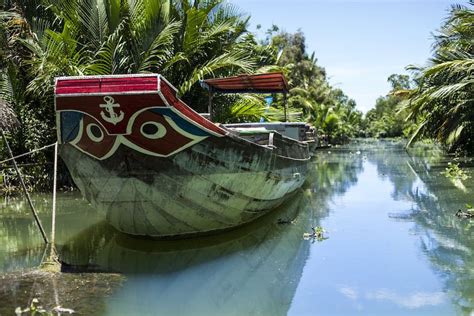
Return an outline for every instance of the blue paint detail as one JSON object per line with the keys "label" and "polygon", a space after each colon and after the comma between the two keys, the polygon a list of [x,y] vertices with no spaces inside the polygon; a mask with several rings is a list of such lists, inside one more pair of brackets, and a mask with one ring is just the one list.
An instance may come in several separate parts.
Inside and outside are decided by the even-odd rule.
{"label": "blue paint detail", "polygon": [[[79,126],[80,122],[84,115],[84,114],[79,112],[73,111],[65,111],[60,114],[61,143],[66,143],[71,141],[75,139],[79,131]],[[206,137],[207,136],[213,136],[210,133],[191,123],[187,121],[175,113],[171,110],[167,108],[156,108],[151,110],[152,112],[170,117],[178,127],[187,132],[193,135],[198,136]]]}
{"label": "blue paint detail", "polygon": [[79,131],[79,125],[82,118],[84,114],[79,112],[71,111],[67,111],[65,112],[61,112],[60,116],[61,134],[61,142],[64,143],[70,142],[76,138]]}
{"label": "blue paint detail", "polygon": [[209,136],[213,135],[195,125],[187,121],[175,113],[170,109],[166,108],[155,108],[150,110],[152,111],[152,112],[168,116],[169,117],[173,120],[175,124],[183,130],[193,135],[198,136]]}

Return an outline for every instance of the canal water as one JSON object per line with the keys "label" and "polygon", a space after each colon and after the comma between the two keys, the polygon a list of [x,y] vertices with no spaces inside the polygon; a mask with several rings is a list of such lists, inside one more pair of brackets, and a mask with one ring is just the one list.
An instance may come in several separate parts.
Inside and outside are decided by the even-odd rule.
{"label": "canal water", "polygon": [[[469,204],[474,204],[474,162],[467,159],[460,162],[470,179],[453,181],[442,174],[451,159],[432,146],[420,145],[406,152],[401,143],[393,141],[355,141],[349,145],[320,151],[312,162],[309,180],[306,186],[281,207],[255,222],[240,229],[210,237],[180,241],[155,241],[135,239],[118,233],[104,222],[104,215],[92,210],[77,193],[64,193],[59,196],[57,223],[58,251],[66,273],[51,279],[35,270],[46,252],[25,201],[4,198],[0,207],[0,315],[12,315],[17,307],[27,307],[34,297],[49,310],[57,304],[83,314],[118,315],[474,315],[474,220],[456,218],[455,213]],[[34,199],[44,224],[49,232],[51,201],[48,195],[35,195]],[[325,229],[322,238],[307,237],[313,228]]]}

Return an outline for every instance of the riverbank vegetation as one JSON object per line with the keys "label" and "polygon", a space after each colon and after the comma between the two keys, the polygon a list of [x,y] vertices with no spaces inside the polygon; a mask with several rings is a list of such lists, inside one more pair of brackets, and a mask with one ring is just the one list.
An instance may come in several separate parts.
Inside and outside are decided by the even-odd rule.
{"label": "riverbank vegetation", "polygon": [[[225,1],[155,0],[121,1],[95,0],[13,0],[0,3],[0,99],[16,113],[22,127],[9,135],[14,153],[23,153],[54,142],[56,138],[53,90],[54,78],[60,76],[121,74],[154,72],[162,74],[178,88],[181,98],[198,112],[205,112],[207,108],[207,94],[198,83],[203,79],[249,73],[280,71],[288,78],[290,90],[287,100],[291,121],[306,121],[314,126],[320,136],[332,143],[340,143],[357,136],[384,137],[407,137],[411,142],[423,138],[433,138],[445,145],[448,150],[474,151],[474,105],[473,71],[474,67],[473,30],[474,21],[471,0],[468,7],[454,6],[435,38],[433,56],[425,67],[409,67],[413,76],[393,75],[388,78],[392,88],[387,95],[378,99],[374,108],[365,115],[356,109],[356,103],[340,89],[331,86],[324,68],[319,64],[315,53],[308,52],[303,31],[290,34],[273,25],[262,40],[248,30],[250,17],[240,12],[234,4]],[[268,120],[283,120],[284,99],[274,95],[272,106],[267,110],[265,99],[259,96],[224,96],[215,96],[216,121],[225,122],[257,121],[261,118]],[[28,182],[30,186],[43,189],[50,186],[52,151],[46,151],[21,161],[27,165]],[[0,142],[0,161],[8,156]],[[2,173],[8,175],[9,170],[3,169]],[[65,177],[61,182],[67,184]]]}
{"label": "riverbank vegetation", "polygon": [[457,5],[452,6],[448,16],[434,36],[433,49],[433,54],[425,66],[417,66],[411,65],[406,68],[413,74],[409,80],[407,76],[393,75],[388,79],[392,85],[392,90],[387,96],[378,99],[374,110],[368,112],[365,123],[370,136],[408,136],[408,145],[417,140],[425,138],[434,139],[444,146],[449,152],[460,151],[474,154],[474,1],[470,0],[467,6]]}
{"label": "riverbank vegetation", "polygon": [[400,89],[407,90],[411,88],[410,79],[408,75],[403,75],[393,74],[387,79],[391,86],[391,90],[387,96],[379,97],[376,101],[375,107],[366,113],[363,124],[365,135],[369,137],[383,138],[387,137],[391,138],[396,137],[407,137],[411,132],[412,123],[406,121],[406,115],[405,111],[400,111],[405,99],[396,94]]}

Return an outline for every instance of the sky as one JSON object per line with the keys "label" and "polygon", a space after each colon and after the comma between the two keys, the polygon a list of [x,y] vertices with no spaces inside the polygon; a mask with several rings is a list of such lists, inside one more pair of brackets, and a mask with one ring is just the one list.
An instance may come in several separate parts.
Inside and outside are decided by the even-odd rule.
{"label": "sky", "polygon": [[[263,31],[275,24],[283,31],[294,32],[300,29],[304,32],[309,53],[314,51],[319,65],[325,68],[331,84],[341,89],[351,98],[356,100],[358,109],[365,112],[374,107],[376,99],[387,94],[390,89],[387,79],[392,73],[407,74],[405,67],[411,64],[424,65],[431,55],[432,35],[441,25],[446,16],[451,5],[456,3],[467,4],[468,0],[451,1],[443,0],[271,0],[231,0],[241,11],[250,15],[250,30],[258,33],[263,38]],[[262,26],[262,31],[256,32],[258,23]]]}

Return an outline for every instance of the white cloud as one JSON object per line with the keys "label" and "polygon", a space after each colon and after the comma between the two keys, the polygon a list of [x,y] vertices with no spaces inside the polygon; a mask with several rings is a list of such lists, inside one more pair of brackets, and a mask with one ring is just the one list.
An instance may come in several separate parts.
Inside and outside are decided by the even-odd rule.
{"label": "white cloud", "polygon": [[370,300],[387,301],[397,304],[397,305],[411,309],[414,309],[426,306],[435,306],[443,303],[446,299],[446,295],[442,292],[416,292],[411,294],[405,295],[398,294],[392,291],[386,289],[382,289],[376,291],[367,293],[365,297]]}
{"label": "white cloud", "polygon": [[361,306],[362,300],[371,301],[375,300],[378,301],[387,301],[408,309],[415,309],[427,306],[436,306],[445,302],[446,298],[446,294],[442,292],[424,292],[420,291],[409,294],[400,294],[388,289],[380,289],[363,293],[355,288],[348,286],[342,286],[338,290],[342,295],[358,304],[358,306]]}
{"label": "white cloud", "polygon": [[339,288],[339,292],[343,294],[343,295],[352,300],[357,300],[359,296],[356,290],[350,287],[344,287],[340,289]]}

